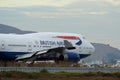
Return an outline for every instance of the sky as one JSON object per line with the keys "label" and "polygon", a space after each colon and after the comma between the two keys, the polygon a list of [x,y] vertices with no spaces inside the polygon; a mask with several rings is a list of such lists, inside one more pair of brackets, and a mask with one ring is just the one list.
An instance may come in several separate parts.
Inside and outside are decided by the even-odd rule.
{"label": "sky", "polygon": [[120,35],[119,37],[120,31],[120,0],[0,0],[0,24],[4,24],[8,25],[13,26],[22,30],[27,30],[41,32],[61,32],[74,33],[78,33],[84,35],[88,41],[96,43],[101,43],[108,44],[113,47],[120,49]]}

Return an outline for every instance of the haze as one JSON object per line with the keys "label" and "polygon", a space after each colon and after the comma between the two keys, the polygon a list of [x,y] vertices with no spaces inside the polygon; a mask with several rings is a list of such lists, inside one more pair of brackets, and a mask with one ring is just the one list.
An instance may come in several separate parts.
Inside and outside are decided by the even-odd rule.
{"label": "haze", "polygon": [[41,32],[64,32],[79,33],[85,36],[89,41],[99,43],[109,44],[112,46],[120,49],[120,36],[119,38],[120,30],[120,0],[0,0],[0,23],[3,24],[9,25],[23,30],[27,30]]}

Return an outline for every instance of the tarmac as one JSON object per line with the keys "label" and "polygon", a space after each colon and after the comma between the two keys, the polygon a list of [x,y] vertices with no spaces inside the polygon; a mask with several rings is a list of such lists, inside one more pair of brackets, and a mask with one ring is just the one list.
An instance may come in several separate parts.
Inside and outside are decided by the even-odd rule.
{"label": "tarmac", "polygon": [[3,71],[7,72],[8,71],[14,71],[27,72],[38,72],[36,73],[40,72],[44,69],[51,73],[60,72],[67,72],[80,73],[96,72],[112,73],[119,72],[120,72],[120,68],[87,68],[73,67],[0,67],[0,72]]}

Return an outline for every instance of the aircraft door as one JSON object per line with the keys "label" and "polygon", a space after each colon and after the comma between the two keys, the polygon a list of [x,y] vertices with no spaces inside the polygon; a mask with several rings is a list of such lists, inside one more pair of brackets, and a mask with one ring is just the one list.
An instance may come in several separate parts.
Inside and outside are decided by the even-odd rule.
{"label": "aircraft door", "polygon": [[30,41],[28,44],[28,51],[32,51],[32,43]]}
{"label": "aircraft door", "polygon": [[1,41],[1,49],[5,49],[5,42],[3,41]]}
{"label": "aircraft door", "polygon": [[82,47],[78,47],[79,53],[83,52],[82,51]]}

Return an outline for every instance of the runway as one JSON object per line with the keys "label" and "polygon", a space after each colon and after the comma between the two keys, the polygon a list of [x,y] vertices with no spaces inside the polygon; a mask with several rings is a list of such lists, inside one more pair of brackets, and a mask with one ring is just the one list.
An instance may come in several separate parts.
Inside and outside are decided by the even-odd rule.
{"label": "runway", "polygon": [[60,72],[73,72],[82,73],[95,72],[100,72],[109,73],[120,72],[120,68],[87,68],[73,67],[0,67],[0,71],[6,71],[4,72],[9,71],[14,71],[27,72],[37,72],[37,73],[44,69],[45,69],[49,72],[51,73]]}

